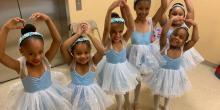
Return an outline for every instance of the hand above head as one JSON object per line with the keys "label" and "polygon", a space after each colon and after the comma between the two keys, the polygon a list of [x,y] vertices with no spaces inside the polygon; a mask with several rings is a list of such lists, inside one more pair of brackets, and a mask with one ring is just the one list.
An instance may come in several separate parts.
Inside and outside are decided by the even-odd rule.
{"label": "hand above head", "polygon": [[4,26],[7,27],[5,28],[9,30],[14,29],[21,29],[24,27],[22,26],[18,26],[19,23],[23,23],[22,24],[26,21],[25,20],[18,17],[14,17],[16,18],[12,18],[5,23]]}
{"label": "hand above head", "polygon": [[120,6],[122,1],[120,0],[116,0],[118,1],[115,1],[110,5],[109,10],[114,10],[115,8]]}
{"label": "hand above head", "polygon": [[89,23],[86,22],[82,24],[82,28],[84,33],[87,34],[91,34],[92,33],[91,26]]}
{"label": "hand above head", "polygon": [[120,2],[120,7],[123,7],[127,5],[127,0],[119,0]]}
{"label": "hand above head", "polygon": [[76,32],[77,34],[82,35],[83,33],[83,28],[82,27],[83,23],[79,23],[81,24],[78,24]]}
{"label": "hand above head", "polygon": [[167,0],[167,4],[170,5],[171,4],[173,0]]}
{"label": "hand above head", "polygon": [[91,27],[87,22],[83,22],[79,24],[78,23],[77,29],[77,33],[81,35],[83,34],[87,34],[91,31]]}
{"label": "hand above head", "polygon": [[51,18],[49,16],[43,13],[37,12],[35,13],[34,13],[28,18],[33,20],[36,21],[47,21]]}

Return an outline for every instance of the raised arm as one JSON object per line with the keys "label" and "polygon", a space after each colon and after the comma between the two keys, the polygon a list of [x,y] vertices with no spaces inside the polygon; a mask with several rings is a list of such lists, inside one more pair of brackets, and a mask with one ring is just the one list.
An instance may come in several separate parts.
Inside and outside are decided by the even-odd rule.
{"label": "raised arm", "polygon": [[191,40],[190,40],[187,42],[186,43],[184,46],[184,51],[186,51],[193,47],[199,39],[199,35],[198,32],[199,34],[198,29],[198,25],[191,19],[187,19],[186,22],[191,25],[193,26],[193,28]]}
{"label": "raised arm", "polygon": [[134,20],[129,7],[127,3],[125,2],[127,1],[122,0],[121,4],[122,2],[122,6],[126,12],[126,16],[125,14],[126,18],[125,20],[128,20],[124,22],[127,23],[127,29],[124,35],[123,36],[124,40],[127,42],[131,36],[131,35],[134,30]]}
{"label": "raised arm", "polygon": [[95,65],[98,64],[98,63],[102,58],[104,54],[105,50],[105,49],[101,43],[99,41],[94,35],[92,31],[91,30],[90,26],[87,22],[85,28],[85,35],[86,33],[88,37],[89,37],[93,44],[96,49],[96,52],[94,56],[92,57],[93,61],[93,62]]}
{"label": "raised arm", "polygon": [[[190,19],[194,20],[194,8],[191,0],[184,0],[184,1],[186,5],[187,12],[186,17],[186,19]],[[186,22],[186,24],[188,27],[192,27],[190,26],[192,25]]]}
{"label": "raised arm", "polygon": [[[160,20],[159,21],[161,27],[163,27],[166,23],[168,20],[168,18],[165,13],[168,7],[171,3],[173,0],[166,0],[166,9],[164,9],[164,11],[162,15]],[[161,10],[163,8],[158,9]],[[162,5],[162,2],[161,3]]]}
{"label": "raised arm", "polygon": [[45,55],[50,63],[55,56],[57,52],[60,47],[61,43],[61,37],[56,27],[51,18],[47,15],[43,13],[35,12],[37,13],[32,14],[30,18],[31,19],[33,19],[37,21],[45,21],[45,22],[47,25],[50,31],[52,39],[52,41],[51,45],[49,49],[45,54]]}
{"label": "raised arm", "polygon": [[1,63],[9,68],[13,69],[14,70],[18,73],[20,72],[20,65],[19,61],[14,59],[6,54],[5,51],[5,47],[7,40],[8,32],[13,29],[20,29],[24,27],[20,26],[17,26],[18,23],[23,23],[24,21],[23,19],[16,17],[18,18],[13,18],[9,20],[4,24],[0,30],[0,61]]}
{"label": "raised arm", "polygon": [[70,37],[65,41],[64,42],[61,46],[60,48],[62,56],[63,56],[64,60],[65,63],[70,64],[73,59],[73,58],[70,53],[69,50],[70,46],[81,36],[83,32],[81,27],[82,23],[78,25],[77,29],[77,33]]}
{"label": "raised arm", "polygon": [[104,30],[103,34],[102,43],[104,46],[105,47],[107,47],[109,45],[110,37],[109,39],[111,24],[111,14],[112,12],[115,8],[120,6],[120,2],[122,2],[118,0],[118,1],[113,2],[109,8],[108,9],[106,14],[104,26]]}
{"label": "raised arm", "polygon": [[160,50],[161,50],[166,46],[167,40],[167,34],[169,30],[170,26],[171,27],[173,20],[174,19],[169,19],[171,20],[168,20],[166,24],[163,26],[161,35],[160,40]]}
{"label": "raised arm", "polygon": [[152,19],[153,23],[153,26],[157,26],[155,25],[159,22],[158,21],[162,20],[162,18],[168,6],[168,1],[166,0],[161,0],[161,5],[159,9],[158,9],[156,13],[153,17]]}
{"label": "raised arm", "polygon": [[[128,20],[127,16],[126,12],[127,14],[125,7],[124,9],[123,3],[120,7],[120,9],[122,17],[125,21],[125,25],[128,26]],[[124,0],[126,2],[127,4],[127,0]],[[124,1],[122,0],[120,0],[122,1]]]}

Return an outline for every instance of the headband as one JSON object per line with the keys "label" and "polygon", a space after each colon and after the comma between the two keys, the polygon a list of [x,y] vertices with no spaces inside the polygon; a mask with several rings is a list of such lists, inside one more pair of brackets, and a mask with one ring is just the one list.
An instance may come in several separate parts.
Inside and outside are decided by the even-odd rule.
{"label": "headband", "polygon": [[179,4],[174,4],[171,9],[176,8],[174,7],[179,7],[183,9],[184,11],[184,6]]}
{"label": "headband", "polygon": [[123,18],[112,18],[111,21],[111,23],[124,23],[125,22]]}
{"label": "headband", "polygon": [[74,46],[79,42],[89,41],[89,39],[85,37],[81,37],[79,38],[72,44],[70,49]]}
{"label": "headband", "polygon": [[33,36],[38,36],[42,38],[43,38],[43,35],[38,32],[30,32],[26,33],[19,38],[19,46],[22,42],[23,41],[27,38]]}

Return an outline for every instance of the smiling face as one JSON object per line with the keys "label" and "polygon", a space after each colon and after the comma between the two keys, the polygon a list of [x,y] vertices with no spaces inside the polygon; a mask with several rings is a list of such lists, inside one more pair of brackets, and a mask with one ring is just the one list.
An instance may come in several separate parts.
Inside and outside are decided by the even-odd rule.
{"label": "smiling face", "polygon": [[183,20],[185,17],[185,10],[184,12],[183,8],[179,7],[175,7],[171,9],[169,13],[169,18],[171,19],[175,17],[179,18],[179,20],[175,20],[173,21],[173,25],[177,26],[181,26],[184,22]]}
{"label": "smiling face", "polygon": [[75,45],[71,52],[72,52],[73,56],[74,60],[75,58],[76,63],[83,65],[88,63],[90,60],[90,56],[91,48],[89,44],[85,43],[79,43]]}
{"label": "smiling face", "polygon": [[183,46],[187,40],[189,35],[187,30],[183,28],[179,28],[175,30],[174,31],[171,36],[170,41],[170,46],[174,47],[178,47],[179,48]]}
{"label": "smiling face", "polygon": [[42,40],[41,39],[33,38],[28,38],[30,39],[26,39],[26,40],[22,45],[20,51],[22,55],[26,58],[27,63],[28,63],[33,66],[38,66],[42,63],[44,48],[44,44]]}
{"label": "smiling face", "polygon": [[122,35],[124,28],[124,23],[111,23],[111,26],[110,35],[113,43],[114,42],[117,43],[115,42],[120,42],[121,40]]}
{"label": "smiling face", "polygon": [[148,16],[151,5],[151,4],[150,0],[141,0],[137,2],[134,7],[137,17],[137,18],[141,19],[145,20],[143,19],[146,19],[147,15]]}

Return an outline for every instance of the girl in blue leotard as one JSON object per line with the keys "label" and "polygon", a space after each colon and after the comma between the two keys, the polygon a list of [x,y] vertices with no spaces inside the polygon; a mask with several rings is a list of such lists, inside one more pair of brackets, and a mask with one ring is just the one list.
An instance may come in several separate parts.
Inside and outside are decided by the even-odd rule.
{"label": "girl in blue leotard", "polygon": [[[112,100],[105,93],[97,84],[95,78],[96,80],[96,73],[95,66],[101,59],[104,53],[104,48],[98,40],[96,39],[91,31],[90,26],[88,23],[82,23],[78,25],[77,33],[65,41],[61,47],[61,51],[65,61],[67,63],[70,65],[70,72],[72,81],[69,85],[69,88],[72,89],[71,104],[72,102],[72,110],[106,110],[106,108],[112,104]],[[88,38],[84,36],[82,36],[82,34],[86,35],[89,37],[97,51],[94,55],[95,56],[91,56],[91,46],[90,42]]]}

